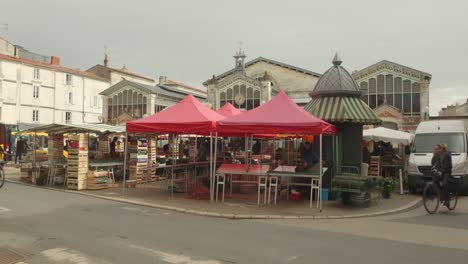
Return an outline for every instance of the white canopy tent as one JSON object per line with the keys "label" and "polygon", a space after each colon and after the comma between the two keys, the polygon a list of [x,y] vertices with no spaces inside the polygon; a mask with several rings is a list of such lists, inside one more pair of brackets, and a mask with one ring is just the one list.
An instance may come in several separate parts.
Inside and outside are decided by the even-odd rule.
{"label": "white canopy tent", "polygon": [[382,127],[378,127],[376,128],[368,129],[363,131],[363,139],[367,141],[380,141],[389,142],[393,144],[397,144],[410,145],[414,138],[414,135],[409,133],[404,132],[390,129]]}

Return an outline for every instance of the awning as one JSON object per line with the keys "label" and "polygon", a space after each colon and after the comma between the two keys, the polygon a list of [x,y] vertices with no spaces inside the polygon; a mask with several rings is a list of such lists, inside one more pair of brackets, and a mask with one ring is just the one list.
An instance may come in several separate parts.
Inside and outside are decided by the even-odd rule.
{"label": "awning", "polygon": [[225,117],[229,117],[237,115],[243,112],[241,112],[241,111],[236,108],[230,103],[228,102],[222,107],[216,111],[218,113]]}
{"label": "awning", "polygon": [[125,132],[125,126],[115,126],[104,124],[48,124],[50,125],[45,125],[33,128],[28,129],[21,132],[37,132],[35,133],[44,132],[50,134],[54,134],[77,133],[121,133]]}
{"label": "awning", "polygon": [[379,128],[375,128],[364,130],[363,133],[363,139],[369,141],[381,141],[388,142],[396,144],[410,145],[414,138],[414,135],[412,134],[396,130],[386,128],[382,127],[377,127]]}
{"label": "awning", "polygon": [[314,98],[303,108],[308,112],[320,118],[329,122],[341,122],[360,123],[364,125],[374,125],[381,124],[382,120],[377,115],[368,105],[358,97],[317,97],[319,98]]}

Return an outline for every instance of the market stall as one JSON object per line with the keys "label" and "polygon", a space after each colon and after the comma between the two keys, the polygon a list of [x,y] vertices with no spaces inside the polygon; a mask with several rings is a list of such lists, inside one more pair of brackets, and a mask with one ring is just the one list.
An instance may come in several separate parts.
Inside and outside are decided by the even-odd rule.
{"label": "market stall", "polygon": [[[244,135],[248,137],[251,142],[255,135],[263,135],[268,134],[272,135],[281,134],[310,135],[317,135],[319,138],[319,149],[320,155],[318,172],[310,172],[315,175],[316,182],[313,178],[309,184],[311,191],[311,196],[315,188],[319,189],[318,200],[318,206],[321,210],[321,194],[323,170],[322,154],[323,140],[323,135],[334,135],[337,129],[332,125],[308,113],[298,106],[288,97],[284,91],[282,91],[270,101],[256,108],[238,115],[227,118],[218,122],[217,127],[217,132],[221,135]],[[274,177],[269,177],[265,174],[268,180],[277,179]],[[262,177],[259,177],[259,186],[262,185]],[[251,166],[246,166],[247,175]],[[273,181],[264,186],[275,184]],[[252,144],[250,144],[248,148],[251,152]],[[227,175],[220,170],[219,174]],[[312,198],[310,202],[310,207],[312,207]],[[297,178],[302,176],[298,173]],[[276,172],[280,174],[283,172]]]}
{"label": "market stall", "polygon": [[[216,157],[216,148],[213,148],[213,140],[212,136],[216,130],[216,122],[225,118],[224,117],[200,103],[194,96],[188,95],[178,103],[162,111],[147,117],[127,123],[126,129],[127,133],[149,135],[160,135],[171,134],[169,148],[172,163],[170,175],[171,195],[175,192],[173,187],[176,180],[176,176],[173,171],[178,162],[178,151],[179,135],[199,135],[208,136],[210,141],[209,146],[209,154],[210,178],[212,182],[213,177],[211,174],[216,163],[213,157]],[[130,169],[129,179],[125,180],[132,180],[132,173]],[[193,162],[188,161],[186,166],[192,166]],[[213,191],[211,190],[210,198],[213,199]],[[210,182],[211,187],[214,185]],[[187,176],[183,177],[185,180]]]}
{"label": "market stall", "polygon": [[[48,147],[44,151],[46,158],[44,161],[34,148],[31,163],[31,177],[35,180],[37,184],[46,184],[53,185],[62,183],[70,189],[78,190],[89,189],[102,189],[107,187],[115,182],[113,175],[113,168],[117,166],[123,166],[123,162],[110,157],[108,152],[109,148],[100,147],[97,151],[97,155],[90,156],[89,150],[91,145],[90,140],[90,135],[96,135],[101,137],[104,135],[124,133],[124,127],[113,126],[102,124],[51,124],[33,128],[26,131],[34,134],[39,133],[48,133]],[[102,140],[101,145],[109,144],[109,140]]]}

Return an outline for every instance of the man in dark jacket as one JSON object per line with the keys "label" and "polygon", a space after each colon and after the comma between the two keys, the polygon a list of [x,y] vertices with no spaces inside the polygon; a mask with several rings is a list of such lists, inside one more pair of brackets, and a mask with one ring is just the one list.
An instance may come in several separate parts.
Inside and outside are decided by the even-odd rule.
{"label": "man in dark jacket", "polygon": [[438,176],[441,181],[443,185],[443,191],[444,205],[449,205],[449,188],[448,184],[449,182],[449,178],[452,172],[452,161],[451,154],[448,150],[448,146],[445,144],[437,144],[434,149],[433,157],[431,163],[433,167],[437,170]]}

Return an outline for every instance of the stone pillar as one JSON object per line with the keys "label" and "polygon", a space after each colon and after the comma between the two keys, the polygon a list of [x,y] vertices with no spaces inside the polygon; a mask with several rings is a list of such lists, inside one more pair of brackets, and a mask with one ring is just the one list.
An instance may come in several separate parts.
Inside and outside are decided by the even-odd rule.
{"label": "stone pillar", "polygon": [[156,96],[157,95],[153,94],[148,95],[150,96],[148,102],[148,107],[147,111],[148,115],[151,115],[155,113],[154,111],[155,111],[154,107],[156,104]]}
{"label": "stone pillar", "polygon": [[268,80],[264,81],[261,81],[261,102],[259,103],[263,104],[271,100],[271,82]]}
{"label": "stone pillar", "polygon": [[421,120],[427,120],[429,117],[429,88],[430,80],[425,79],[420,81],[420,106],[421,116]]}

